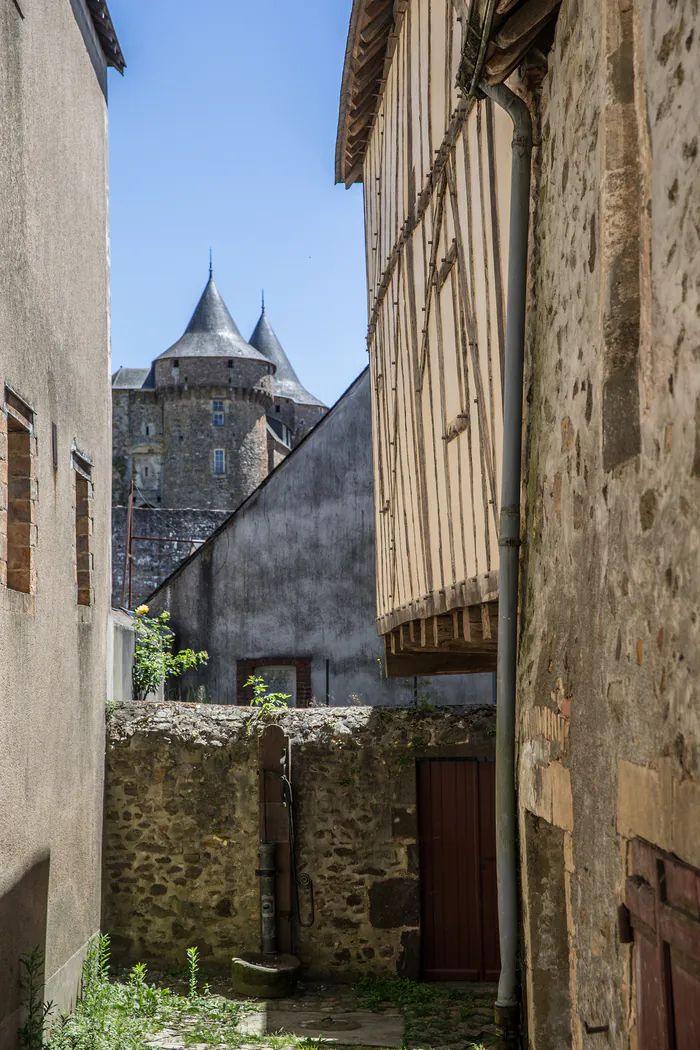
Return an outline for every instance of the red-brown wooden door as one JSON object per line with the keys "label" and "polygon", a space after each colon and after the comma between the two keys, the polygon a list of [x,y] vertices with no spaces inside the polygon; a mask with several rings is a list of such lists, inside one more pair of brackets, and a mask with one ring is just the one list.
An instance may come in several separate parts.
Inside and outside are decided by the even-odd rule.
{"label": "red-brown wooden door", "polygon": [[422,976],[428,980],[496,981],[500,972],[497,912],[495,816],[495,765],[492,761],[460,759],[418,761],[417,778],[421,894],[421,944]]}

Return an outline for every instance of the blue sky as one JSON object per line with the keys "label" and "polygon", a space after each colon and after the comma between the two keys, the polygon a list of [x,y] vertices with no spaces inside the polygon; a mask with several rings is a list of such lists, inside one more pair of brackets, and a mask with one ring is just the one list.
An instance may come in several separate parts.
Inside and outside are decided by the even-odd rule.
{"label": "blue sky", "polygon": [[268,0],[267,4],[224,0],[109,0],[109,6],[127,63],[124,80],[112,70],[109,87],[113,366],[146,366],[181,335],[207,279],[209,245],[213,248],[215,280],[242,334],[248,339],[259,316],[261,287],[265,289],[267,314],[304,385],[330,405],[365,365],[366,306],[361,187],[334,186],[334,153],[339,91],[351,0]]}

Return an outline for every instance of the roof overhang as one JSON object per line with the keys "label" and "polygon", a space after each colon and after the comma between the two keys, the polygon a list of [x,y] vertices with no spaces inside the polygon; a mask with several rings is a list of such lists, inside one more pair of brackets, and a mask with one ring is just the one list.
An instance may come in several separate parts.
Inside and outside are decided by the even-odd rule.
{"label": "roof overhang", "polygon": [[104,55],[107,65],[117,69],[122,75],[126,65],[106,1],[107,0],[84,0],[90,14],[101,49]]}
{"label": "roof overhang", "polygon": [[405,7],[407,0],[353,0],[341,88],[338,130],[336,144],[335,180],[349,186],[362,179],[363,160],[376,110],[380,87],[387,59],[387,47],[397,11]]}
{"label": "roof overhang", "polygon": [[[400,18],[407,9],[408,0],[353,0],[342,80],[336,150],[335,181],[349,186],[362,180],[364,159],[379,102],[392,60]],[[465,95],[480,95],[479,83],[497,84],[504,81],[520,64],[527,53],[538,45],[556,18],[561,0],[457,0],[466,30],[463,43],[462,61],[457,80]],[[537,52],[533,62],[544,72],[547,67],[546,58]]]}

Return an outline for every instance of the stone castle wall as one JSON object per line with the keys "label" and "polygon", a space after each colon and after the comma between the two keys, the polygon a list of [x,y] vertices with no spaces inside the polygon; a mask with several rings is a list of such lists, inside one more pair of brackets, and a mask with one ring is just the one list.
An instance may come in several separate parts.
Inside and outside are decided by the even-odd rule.
{"label": "stone castle wall", "polygon": [[[165,394],[163,408],[163,425],[164,433],[161,501],[163,506],[233,511],[256,488],[268,473],[266,416],[264,403],[254,395],[244,392],[236,393],[212,388],[208,390],[196,389]],[[213,451],[216,447],[225,451],[225,474],[216,476],[213,469]],[[225,425],[215,426],[212,422],[212,404],[214,398],[223,401]]]}
{"label": "stone castle wall", "polygon": [[620,943],[615,920],[624,896],[630,840],[639,836],[700,869],[700,708],[697,695],[700,655],[698,551],[700,547],[700,192],[698,178],[700,50],[696,3],[563,1],[545,82],[537,103],[529,360],[523,625],[519,682],[521,841],[529,1046],[541,1050],[589,1046],[584,1025],[609,1025],[608,1043],[623,1050],[636,1045],[632,946]]}
{"label": "stone castle wall", "polygon": [[[151,509],[136,507],[134,511],[134,535],[139,536],[152,536],[189,541],[160,543],[151,541],[133,541],[133,559],[132,606],[136,607],[146,600],[148,596],[195,548],[191,540],[202,542],[228,517],[228,511]],[[124,569],[124,553],[127,525],[127,507],[112,507],[112,607],[119,608],[122,603],[122,585]]]}
{"label": "stone castle wall", "polygon": [[[233,953],[259,948],[258,817],[257,734],[249,729],[249,709],[191,704],[131,704],[118,707],[108,729],[105,807],[103,929],[111,935],[114,956],[121,960],[153,959],[181,965],[188,945],[199,945],[204,966],[228,967]],[[489,757],[495,748],[495,708],[469,708],[420,711],[355,708],[290,711],[280,721],[292,742],[292,771],[299,870],[313,878],[316,920],[311,929],[297,929],[297,951],[307,976],[346,980],[363,973],[418,976],[420,918],[415,775],[417,757]]]}

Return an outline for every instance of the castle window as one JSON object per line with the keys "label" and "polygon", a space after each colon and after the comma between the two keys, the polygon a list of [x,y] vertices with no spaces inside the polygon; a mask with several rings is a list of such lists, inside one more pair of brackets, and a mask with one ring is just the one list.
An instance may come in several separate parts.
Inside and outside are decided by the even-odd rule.
{"label": "castle window", "polygon": [[280,412],[280,405],[276,405],[275,407],[275,411],[278,415]]}
{"label": "castle window", "polygon": [[213,449],[213,473],[216,475],[221,475],[225,474],[225,449]]}
{"label": "castle window", "polygon": [[223,426],[225,422],[224,406],[224,402],[219,400],[214,400],[212,408],[212,422],[214,426]]}
{"label": "castle window", "polygon": [[229,359],[227,363],[228,363],[228,368],[231,369],[234,367],[234,363],[233,359]]}
{"label": "castle window", "polygon": [[175,368],[179,368],[179,359],[174,359],[173,362],[173,367]]}

